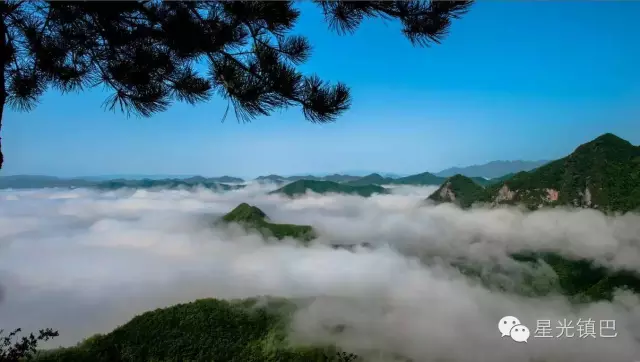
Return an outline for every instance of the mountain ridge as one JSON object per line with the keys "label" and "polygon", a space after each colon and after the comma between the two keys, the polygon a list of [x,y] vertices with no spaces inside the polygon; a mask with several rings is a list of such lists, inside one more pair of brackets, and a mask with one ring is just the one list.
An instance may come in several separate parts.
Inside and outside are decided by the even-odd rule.
{"label": "mountain ridge", "polygon": [[562,158],[550,162],[531,171],[522,171],[497,183],[487,186],[483,192],[478,194],[474,202],[496,205],[502,204],[523,205],[532,211],[547,206],[567,206],[598,209],[604,212],[626,212],[640,210],[640,146],[636,146],[612,133],[606,133],[575,148],[573,152]]}
{"label": "mountain ridge", "polygon": [[331,193],[335,193],[357,195],[364,197],[369,197],[375,194],[386,194],[390,192],[383,187],[374,184],[358,185],[351,185],[343,183],[339,183],[330,181],[322,181],[301,179],[288,184],[276,190],[270,192],[269,194],[282,194],[291,197],[295,197],[303,195],[307,192],[310,191],[321,194]]}
{"label": "mountain ridge", "polygon": [[522,171],[529,171],[550,162],[549,160],[528,161],[524,160],[513,160],[509,161],[505,160],[498,160],[494,161],[491,161],[484,164],[479,164],[462,167],[452,167],[433,174],[440,177],[450,177],[459,174],[469,177],[483,177],[492,179],[494,178],[501,177],[510,173],[516,173]]}

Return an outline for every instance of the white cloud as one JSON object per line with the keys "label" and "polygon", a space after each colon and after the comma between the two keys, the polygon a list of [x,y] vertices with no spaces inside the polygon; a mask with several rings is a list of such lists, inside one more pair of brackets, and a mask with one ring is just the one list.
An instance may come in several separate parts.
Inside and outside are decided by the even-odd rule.
{"label": "white cloud", "polygon": [[[107,332],[143,311],[203,297],[233,298],[268,294],[287,297],[321,296],[299,313],[294,328],[294,338],[316,341],[333,338],[322,330],[323,324],[345,322],[350,326],[336,343],[362,353],[372,347],[391,353],[401,353],[420,361],[522,361],[540,357],[547,361],[594,361],[629,362],[640,357],[640,303],[636,296],[623,295],[612,303],[593,304],[578,310],[561,297],[530,299],[490,290],[471,283],[445,266],[449,258],[464,257],[481,261],[493,258],[505,261],[507,252],[527,248],[549,248],[567,255],[590,256],[610,265],[640,268],[640,215],[629,215],[611,218],[589,210],[552,210],[527,214],[511,209],[462,211],[450,205],[421,206],[421,201],[435,188],[395,187],[392,194],[371,197],[310,195],[293,200],[266,194],[265,186],[251,185],[245,189],[224,193],[198,191],[123,191],[102,193],[88,190],[48,190],[3,192],[0,196],[0,285],[0,323],[2,328],[22,327],[28,331],[51,326],[62,333],[53,344],[72,344],[96,332]],[[530,340],[526,345],[500,338],[496,322],[506,314],[518,315],[533,332],[536,319],[613,319],[617,321],[618,338]],[[243,201],[258,206],[277,222],[313,225],[322,236],[312,248],[301,248],[293,242],[266,243],[257,235],[248,235],[238,228],[215,229],[211,222]],[[323,246],[328,243],[369,243],[380,246],[374,250],[360,249],[353,253]],[[413,255],[441,255],[446,263],[427,266]]]}

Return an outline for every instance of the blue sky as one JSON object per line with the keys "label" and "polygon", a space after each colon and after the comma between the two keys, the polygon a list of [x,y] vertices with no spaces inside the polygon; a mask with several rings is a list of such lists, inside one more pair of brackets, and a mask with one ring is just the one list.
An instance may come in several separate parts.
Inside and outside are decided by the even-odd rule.
{"label": "blue sky", "polygon": [[60,95],[53,91],[45,94],[36,110],[28,113],[5,112],[2,134],[6,162],[1,174],[42,174],[64,176],[119,174],[183,174],[255,176],[268,173],[288,174],[372,170],[405,174],[488,162],[494,160],[530,160],[559,158],[571,152],[578,145],[608,131],[640,145],[640,25],[640,2],[511,2],[481,1],[463,18],[454,23],[444,43],[427,48],[413,48],[400,32],[398,24],[375,19],[364,22],[354,35],[340,36],[328,30],[318,9],[306,3],[296,31],[309,37],[314,49],[311,59],[301,68],[306,74],[315,73],[328,81],[343,81],[352,88],[353,107],[334,124],[317,125],[305,121],[299,109],[294,108],[241,125],[233,119],[220,123],[226,104],[218,99],[194,107],[176,103],[170,110],[147,119],[127,118],[121,114],[102,111],[101,105],[108,93],[98,89],[76,95]]}

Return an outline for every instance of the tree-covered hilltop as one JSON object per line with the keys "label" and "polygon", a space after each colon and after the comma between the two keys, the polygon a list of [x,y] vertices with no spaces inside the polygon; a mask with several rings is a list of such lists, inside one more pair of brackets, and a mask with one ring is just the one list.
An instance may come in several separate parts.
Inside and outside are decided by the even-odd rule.
{"label": "tree-covered hilltop", "polygon": [[305,243],[315,238],[316,234],[312,227],[307,225],[279,224],[269,222],[266,214],[258,208],[250,205],[246,203],[242,203],[220,219],[224,223],[236,223],[241,225],[247,229],[252,229],[256,230],[266,237],[272,236],[280,240],[288,237],[299,240]]}
{"label": "tree-covered hilltop", "polygon": [[[95,335],[72,347],[40,351],[34,360],[40,362],[126,362],[149,361],[211,361],[332,362],[365,361],[353,354],[338,350],[332,346],[291,344],[287,337],[292,316],[304,301],[279,298],[261,297],[229,301],[211,299],[204,299],[147,312],[135,317],[127,323],[104,335]],[[537,253],[521,252],[512,256],[517,263],[533,265],[535,270],[550,266],[552,273],[534,273],[521,278],[498,264],[494,267],[461,262],[456,265],[466,276],[486,284],[488,288],[497,288],[506,293],[513,292],[535,297],[556,293],[568,296],[573,303],[582,303],[610,300],[615,289],[628,289],[640,294],[640,279],[637,274],[625,271],[615,271],[599,266],[588,260],[573,260],[554,253]],[[261,215],[257,211],[247,209],[243,217],[250,219]],[[327,326],[327,331],[339,334],[345,325]],[[500,282],[501,275],[512,281],[520,280],[521,285]],[[400,358],[392,360],[409,361]]]}
{"label": "tree-covered hilltop", "polygon": [[319,194],[334,193],[357,195],[364,197],[369,197],[375,194],[386,194],[390,192],[383,187],[376,185],[369,184],[362,186],[356,186],[328,181],[304,180],[298,180],[269,193],[272,194],[283,194],[292,197],[303,195],[308,191],[311,191]]}
{"label": "tree-covered hilltop", "polygon": [[489,186],[481,201],[497,204],[504,203],[523,204],[532,209],[547,205],[569,205],[577,207],[588,207],[602,210],[606,212],[617,211],[624,212],[638,209],[640,205],[640,148],[612,134],[608,133],[580,146],[573,153],[561,159],[553,161],[530,172],[521,172],[501,183]]}
{"label": "tree-covered hilltop", "polygon": [[356,180],[360,178],[359,176],[354,176],[346,174],[333,174],[325,176],[320,179],[324,181],[341,182],[347,182]]}
{"label": "tree-covered hilltop", "polygon": [[238,177],[228,176],[226,175],[224,176],[212,178],[212,181],[216,182],[225,183],[241,183],[245,181],[244,179]]}
{"label": "tree-covered hilltop", "polygon": [[[480,192],[477,187],[473,187],[471,179],[459,179],[460,187],[466,187],[469,196],[465,197],[464,203],[468,205],[477,202],[492,204],[504,204],[523,205],[533,210],[546,206],[562,205],[593,208],[608,212],[624,212],[640,210],[640,148],[612,134],[607,133],[576,148],[574,152],[565,157],[548,163],[529,172],[521,171],[514,175],[509,174],[493,180],[489,180],[484,191]],[[441,202],[450,202],[454,200],[450,197],[444,197],[448,188],[443,186],[430,199]]]}
{"label": "tree-covered hilltop", "polygon": [[356,361],[356,355],[339,351],[335,347],[294,345],[288,342],[287,336],[289,321],[296,308],[295,302],[274,298],[254,298],[240,301],[227,301],[212,299],[205,299],[147,312],[135,317],[127,323],[104,335],[96,335],[85,340],[74,347],[62,348],[40,352],[34,360],[40,362],[126,362],[155,361],[159,362],[180,361],[296,362],[341,362]]}
{"label": "tree-covered hilltop", "polygon": [[468,177],[458,174],[447,179],[439,188],[427,198],[437,203],[444,202],[451,202],[463,208],[469,208],[475,201],[479,199],[484,191],[483,187]]}

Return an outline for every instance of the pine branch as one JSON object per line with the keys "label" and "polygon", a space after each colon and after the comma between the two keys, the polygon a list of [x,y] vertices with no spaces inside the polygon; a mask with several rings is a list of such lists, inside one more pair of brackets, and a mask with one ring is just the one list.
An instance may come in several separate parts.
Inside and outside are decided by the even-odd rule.
{"label": "pine branch", "polygon": [[[180,1],[78,2],[10,1],[2,2],[3,47],[3,103],[15,109],[26,111],[33,110],[44,90],[51,86],[64,93],[102,85],[114,92],[103,104],[105,109],[146,117],[166,110],[174,100],[194,104],[206,101],[217,91],[228,102],[223,121],[231,104],[239,121],[249,121],[260,115],[269,115],[279,109],[299,105],[306,120],[313,122],[333,122],[351,106],[349,87],[341,83],[330,85],[315,75],[305,76],[296,67],[308,60],[312,48],[305,37],[290,35],[300,14],[292,1],[269,2],[235,1]],[[322,8],[329,27],[341,33],[353,32],[365,18],[393,19],[401,22],[404,35],[415,45],[424,46],[440,42],[446,34],[452,19],[458,18],[469,9],[471,1],[340,1],[315,0]],[[209,74],[200,74],[193,66],[203,59],[209,62]]]}

